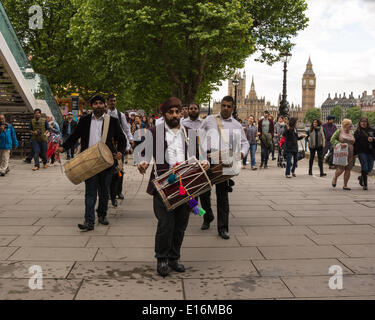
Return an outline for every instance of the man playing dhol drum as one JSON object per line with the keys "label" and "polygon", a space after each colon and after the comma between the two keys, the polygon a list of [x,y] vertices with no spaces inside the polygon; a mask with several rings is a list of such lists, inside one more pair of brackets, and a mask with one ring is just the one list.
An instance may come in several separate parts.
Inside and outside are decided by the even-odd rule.
{"label": "man playing dhol drum", "polygon": [[[113,167],[104,170],[85,181],[85,220],[83,224],[78,224],[79,229],[86,231],[94,230],[95,218],[95,206],[98,194],[99,196],[99,203],[97,211],[99,224],[108,225],[109,223],[106,217],[108,207],[109,193],[109,187],[111,182]],[[73,147],[78,139],[81,138],[81,152],[101,141],[104,123],[105,103],[105,99],[100,96],[96,96],[91,99],[90,103],[93,109],[93,112],[81,118],[76,128],[72,134],[58,150],[60,153]],[[126,138],[120,126],[118,119],[111,117],[110,118],[106,142],[105,142],[114,155],[114,158],[120,160],[125,152],[126,144]],[[117,144],[117,153],[115,150],[113,144],[113,139]]]}
{"label": "man playing dhol drum", "polygon": [[[180,256],[180,250],[188,223],[189,217],[189,207],[187,203],[183,204],[171,211],[167,211],[162,199],[157,192],[152,182],[155,177],[155,165],[150,176],[147,192],[153,196],[153,207],[155,215],[158,220],[157,230],[155,238],[155,256],[157,259],[157,272],[164,277],[168,275],[169,271],[168,265],[174,270],[178,272],[185,272],[185,267],[179,262]],[[167,100],[162,104],[161,109],[165,122],[155,126],[150,129],[152,136],[152,154],[156,164],[157,175],[167,172],[177,164],[181,163],[188,159],[186,130],[180,123],[180,116],[182,105],[180,99],[172,97]],[[141,174],[145,173],[151,160],[150,158],[146,161],[140,161],[138,165],[138,169]],[[202,166],[206,171],[209,167],[209,161],[203,161]],[[149,138],[146,136],[146,149]],[[158,160],[162,154],[162,161]],[[137,151],[134,152],[136,157]]]}

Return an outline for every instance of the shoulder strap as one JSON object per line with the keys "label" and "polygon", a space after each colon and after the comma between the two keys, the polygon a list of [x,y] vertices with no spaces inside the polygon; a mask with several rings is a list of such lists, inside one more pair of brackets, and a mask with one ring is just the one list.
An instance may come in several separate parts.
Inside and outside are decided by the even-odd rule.
{"label": "shoulder strap", "polygon": [[122,121],[121,112],[117,109],[118,120],[119,120],[121,128],[123,129],[121,130],[124,130]]}
{"label": "shoulder strap", "polygon": [[220,122],[220,115],[217,115],[215,118],[218,128],[218,129],[220,133],[220,135],[226,145],[228,145],[226,138],[226,137],[223,133],[223,125],[221,120]]}
{"label": "shoulder strap", "polygon": [[104,125],[103,129],[101,142],[106,143],[109,127],[110,120],[110,116],[106,114],[104,116]]}

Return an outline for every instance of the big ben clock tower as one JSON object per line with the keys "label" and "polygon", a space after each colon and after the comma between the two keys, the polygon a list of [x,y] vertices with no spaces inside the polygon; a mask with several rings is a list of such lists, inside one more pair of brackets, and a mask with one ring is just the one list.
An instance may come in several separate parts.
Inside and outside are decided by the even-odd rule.
{"label": "big ben clock tower", "polygon": [[310,56],[306,66],[306,69],[303,75],[302,80],[302,105],[303,119],[305,115],[307,110],[315,107],[315,99],[316,83],[316,79],[314,71],[313,73],[312,65]]}

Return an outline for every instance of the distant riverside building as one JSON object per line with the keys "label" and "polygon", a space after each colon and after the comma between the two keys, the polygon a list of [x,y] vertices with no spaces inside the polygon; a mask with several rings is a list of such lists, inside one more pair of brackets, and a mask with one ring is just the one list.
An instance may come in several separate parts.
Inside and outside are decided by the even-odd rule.
{"label": "distant riverside building", "polygon": [[345,116],[347,109],[355,106],[359,106],[362,111],[366,112],[371,111],[375,111],[375,90],[373,90],[372,95],[368,95],[366,90],[360,95],[356,98],[354,97],[353,92],[347,97],[345,91],[342,96],[340,93],[338,97],[336,92],[333,99],[329,93],[328,98],[324,101],[321,107],[322,117],[323,121],[329,115],[333,108],[337,106],[341,106],[343,110],[343,116]]}

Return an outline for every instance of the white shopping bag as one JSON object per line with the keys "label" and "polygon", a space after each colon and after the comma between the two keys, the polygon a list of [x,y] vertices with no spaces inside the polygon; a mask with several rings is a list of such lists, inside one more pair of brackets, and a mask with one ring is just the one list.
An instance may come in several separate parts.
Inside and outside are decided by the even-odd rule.
{"label": "white shopping bag", "polygon": [[344,143],[342,144],[338,143],[334,148],[333,157],[333,164],[335,165],[344,166],[348,165],[348,144]]}

